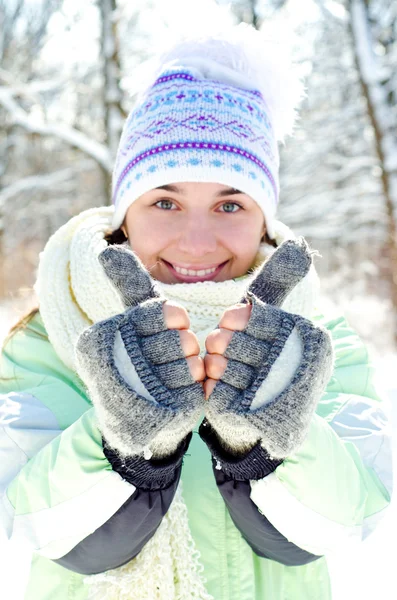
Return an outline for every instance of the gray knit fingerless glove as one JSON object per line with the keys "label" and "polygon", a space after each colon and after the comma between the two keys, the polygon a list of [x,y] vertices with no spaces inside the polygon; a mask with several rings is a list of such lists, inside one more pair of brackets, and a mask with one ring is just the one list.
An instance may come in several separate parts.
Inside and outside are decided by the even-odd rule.
{"label": "gray knit fingerless glove", "polygon": [[[262,268],[248,290],[244,301],[252,303],[252,312],[246,328],[241,332],[235,332],[224,354],[228,361],[227,368],[208,399],[206,413],[208,423],[216,432],[223,447],[234,453],[245,453],[259,443],[273,459],[282,459],[294,453],[303,442],[307,434],[313,413],[331,375],[333,366],[333,355],[330,337],[326,330],[315,325],[304,317],[284,311],[279,307],[287,295],[307,273],[312,261],[312,255],[304,239],[300,238],[296,241],[285,241],[275,252]],[[199,432],[206,439],[205,422]]]}
{"label": "gray knit fingerless glove", "polygon": [[120,294],[126,307],[126,312],[95,324],[81,333],[76,344],[76,359],[78,372],[88,389],[89,395],[94,405],[102,434],[107,444],[121,456],[143,455],[147,458],[161,458],[172,454],[195,425],[203,409],[204,396],[201,384],[194,381],[182,349],[178,331],[167,329],[163,313],[164,298],[160,297],[149,274],[134,253],[123,246],[110,246],[100,254],[99,259],[107,275]]}

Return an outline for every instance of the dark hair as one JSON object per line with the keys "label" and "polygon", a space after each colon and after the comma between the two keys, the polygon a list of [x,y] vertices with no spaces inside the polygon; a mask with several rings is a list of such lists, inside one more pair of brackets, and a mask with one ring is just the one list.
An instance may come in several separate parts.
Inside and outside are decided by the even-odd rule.
{"label": "dark hair", "polygon": [[[29,312],[24,315],[9,329],[8,333],[3,342],[2,348],[3,350],[5,346],[14,334],[23,329],[28,329],[32,330],[33,329],[28,327],[29,323],[39,311],[39,307],[32,307]],[[35,335],[46,338],[46,336],[43,336],[35,331]]]}
{"label": "dark hair", "polygon": [[267,232],[266,231],[262,237],[261,242],[265,242],[275,248],[277,248],[278,247],[277,242],[273,239],[270,238]]}
{"label": "dark hair", "polygon": [[109,245],[121,244],[127,241],[128,238],[125,235],[121,228],[119,228],[119,229],[105,233],[104,239],[108,244]]}

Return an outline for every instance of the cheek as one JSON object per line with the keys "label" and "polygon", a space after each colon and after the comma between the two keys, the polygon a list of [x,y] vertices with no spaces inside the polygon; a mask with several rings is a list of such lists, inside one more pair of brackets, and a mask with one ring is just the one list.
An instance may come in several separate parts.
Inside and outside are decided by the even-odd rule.
{"label": "cheek", "polygon": [[164,226],[164,223],[156,221],[156,219],[150,219],[139,216],[129,223],[128,230],[131,248],[140,258],[146,267],[152,266],[153,260],[157,258],[158,254],[168,246],[171,240],[172,235],[169,227]]}
{"label": "cheek", "polygon": [[256,256],[262,235],[262,225],[260,219],[251,219],[235,221],[230,220],[229,224],[222,229],[221,236],[224,244],[232,253],[236,258],[247,262]]}

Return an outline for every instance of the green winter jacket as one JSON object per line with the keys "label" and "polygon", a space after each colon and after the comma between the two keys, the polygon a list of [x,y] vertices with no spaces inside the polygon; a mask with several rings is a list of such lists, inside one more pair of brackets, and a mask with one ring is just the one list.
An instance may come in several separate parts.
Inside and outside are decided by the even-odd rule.
{"label": "green winter jacket", "polygon": [[[373,530],[391,500],[391,452],[385,415],[372,383],[372,372],[365,347],[343,318],[327,321],[317,318],[332,334],[335,352],[335,369],[326,391],[319,404],[307,438],[300,450],[262,480],[247,482],[250,504],[278,535],[289,541],[293,548],[319,558],[289,567],[282,558],[275,560],[258,556],[235,525],[215,479],[210,453],[202,439],[195,432],[182,466],[183,494],[188,510],[190,528],[200,553],[209,592],[217,600],[326,600],[331,597],[326,555],[361,540]],[[82,600],[88,597],[83,575],[57,563],[91,534],[102,527],[134,493],[135,488],[113,471],[103,452],[100,432],[97,427],[93,408],[81,382],[58,358],[48,340],[41,318],[37,314],[26,330],[17,332],[6,344],[2,354],[0,392],[0,488],[3,492],[0,502],[0,530],[3,538],[21,541],[33,550],[33,558],[25,600]]]}

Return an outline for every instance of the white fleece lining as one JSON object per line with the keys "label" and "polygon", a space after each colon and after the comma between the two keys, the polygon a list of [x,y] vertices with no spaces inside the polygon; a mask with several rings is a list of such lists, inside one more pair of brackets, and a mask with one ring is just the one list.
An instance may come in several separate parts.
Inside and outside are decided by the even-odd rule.
{"label": "white fleece lining", "polygon": [[331,520],[305,506],[284,487],[274,472],[262,479],[257,481],[250,481],[251,491],[250,497],[259,509],[279,532],[283,534],[287,539],[301,548],[315,555],[322,555],[339,552],[341,548],[358,545],[362,539],[362,525],[347,526]]}
{"label": "white fleece lining", "polygon": [[283,391],[289,384],[292,380],[296,372],[301,361],[303,350],[302,342],[296,328],[294,328],[287,340],[280,355],[276,360],[268,375],[256,392],[255,396],[251,405],[251,409],[256,409],[265,405],[271,401]]}
{"label": "white fleece lining", "polygon": [[114,348],[114,357],[116,366],[123,378],[133,390],[143,397],[154,402],[156,402],[155,398],[150,394],[140,379],[133,364],[130,359],[123,342],[120,332],[118,330],[116,333]]}

